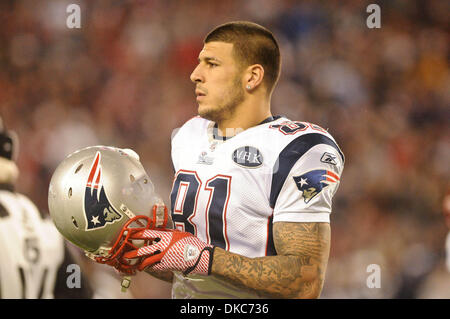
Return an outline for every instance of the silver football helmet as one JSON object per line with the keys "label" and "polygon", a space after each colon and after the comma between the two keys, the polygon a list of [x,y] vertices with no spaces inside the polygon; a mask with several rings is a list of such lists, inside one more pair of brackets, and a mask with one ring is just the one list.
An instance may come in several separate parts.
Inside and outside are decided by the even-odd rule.
{"label": "silver football helmet", "polygon": [[93,146],[76,151],[65,158],[56,169],[51,179],[48,197],[49,212],[54,223],[61,234],[68,240],[86,251],[88,256],[94,259],[111,257],[114,252],[112,248],[118,245],[125,228],[135,221],[142,226],[142,217],[147,216],[155,225],[167,223],[167,209],[162,201],[155,192],[153,184],[139,160],[139,156],[133,150],[104,146]]}

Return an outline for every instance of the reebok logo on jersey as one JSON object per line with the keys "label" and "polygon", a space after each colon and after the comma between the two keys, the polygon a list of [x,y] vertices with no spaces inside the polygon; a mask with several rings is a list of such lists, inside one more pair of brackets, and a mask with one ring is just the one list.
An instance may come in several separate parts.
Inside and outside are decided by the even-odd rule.
{"label": "reebok logo on jersey", "polygon": [[88,179],[85,190],[84,209],[87,223],[86,226],[86,230],[93,230],[104,227],[108,223],[113,223],[121,219],[122,215],[115,210],[107,198],[104,188],[101,182],[101,175],[102,171],[100,163],[101,157],[101,153],[97,151]]}
{"label": "reebok logo on jersey", "polygon": [[235,150],[232,155],[232,158],[235,163],[241,166],[251,168],[256,168],[262,165],[263,161],[263,157],[259,150],[257,148],[250,146],[244,146]]}
{"label": "reebok logo on jersey", "polygon": [[322,156],[320,160],[321,162],[333,165],[337,165],[336,158],[336,156],[330,153],[326,152],[322,155]]}
{"label": "reebok logo on jersey", "polygon": [[340,179],[336,174],[328,170],[313,170],[298,176],[294,176],[293,178],[299,190],[302,191],[302,195],[306,204],[326,187],[331,184],[339,181]]}

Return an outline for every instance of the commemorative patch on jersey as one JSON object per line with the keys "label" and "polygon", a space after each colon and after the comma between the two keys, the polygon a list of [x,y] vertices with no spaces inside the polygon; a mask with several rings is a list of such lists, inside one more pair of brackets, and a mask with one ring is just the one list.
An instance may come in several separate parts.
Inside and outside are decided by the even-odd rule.
{"label": "commemorative patch on jersey", "polygon": [[257,148],[250,146],[244,146],[235,150],[232,155],[232,160],[237,164],[240,166],[250,168],[255,168],[260,167],[263,163],[263,157],[261,153]]}
{"label": "commemorative patch on jersey", "polygon": [[121,219],[122,215],[112,206],[107,197],[103,186],[101,177],[102,171],[100,163],[101,157],[101,153],[97,152],[86,184],[84,204],[84,210],[87,223],[86,226],[86,230],[93,230],[104,227],[108,223],[113,223]]}
{"label": "commemorative patch on jersey", "polygon": [[340,180],[339,176],[332,172],[328,170],[313,170],[298,176],[294,176],[293,178],[299,190],[302,191],[302,195],[306,204],[323,190],[323,189],[331,184],[336,183]]}

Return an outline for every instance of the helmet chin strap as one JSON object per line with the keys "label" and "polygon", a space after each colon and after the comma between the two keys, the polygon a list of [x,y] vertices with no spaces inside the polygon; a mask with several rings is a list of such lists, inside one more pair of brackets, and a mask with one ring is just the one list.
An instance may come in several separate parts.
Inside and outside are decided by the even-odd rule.
{"label": "helmet chin strap", "polygon": [[135,218],[137,216],[130,210],[129,209],[129,208],[123,204],[121,204],[120,207],[121,212],[122,212],[131,219]]}
{"label": "helmet chin strap", "polygon": [[[166,206],[162,201],[158,201],[152,208],[152,220],[154,224],[154,227],[159,228],[164,228],[167,226],[168,220],[168,210]],[[131,219],[134,219],[136,216],[128,207],[123,204],[120,205],[120,210]]]}

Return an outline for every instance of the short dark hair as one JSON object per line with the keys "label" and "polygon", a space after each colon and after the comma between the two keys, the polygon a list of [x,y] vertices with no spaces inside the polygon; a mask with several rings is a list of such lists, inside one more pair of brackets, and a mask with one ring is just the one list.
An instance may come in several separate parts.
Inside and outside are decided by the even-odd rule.
{"label": "short dark hair", "polygon": [[261,64],[264,69],[264,77],[263,81],[266,85],[268,92],[272,92],[278,80],[280,74],[281,62],[280,52],[278,44],[272,32],[260,25],[252,22],[244,21],[234,21],[220,25],[208,33],[203,43],[206,43],[215,41],[229,43],[233,43],[233,51],[238,62],[245,67],[254,64]]}

